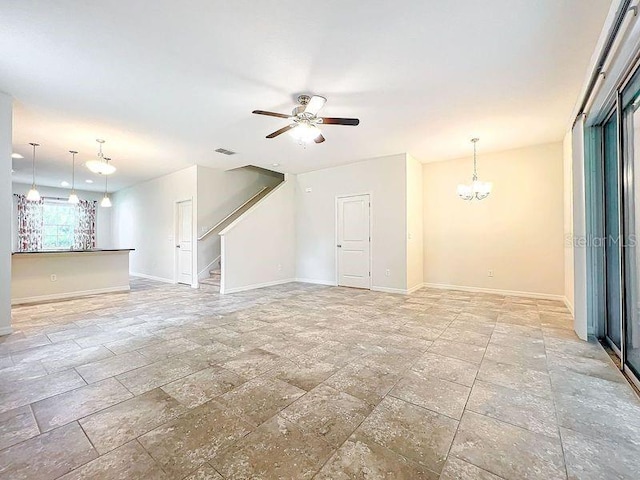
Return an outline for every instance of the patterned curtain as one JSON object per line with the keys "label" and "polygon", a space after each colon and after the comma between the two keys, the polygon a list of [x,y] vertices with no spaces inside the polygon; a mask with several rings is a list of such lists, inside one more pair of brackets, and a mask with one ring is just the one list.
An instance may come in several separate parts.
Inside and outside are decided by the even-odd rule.
{"label": "patterned curtain", "polygon": [[74,233],[74,244],[73,248],[76,250],[82,250],[91,249],[96,247],[96,201],[90,201],[80,200],[78,207],[78,221]]}
{"label": "patterned curtain", "polygon": [[25,252],[42,250],[43,226],[43,207],[44,201],[42,198],[36,202],[27,200],[26,195],[16,195],[17,199],[18,225],[18,251]]}

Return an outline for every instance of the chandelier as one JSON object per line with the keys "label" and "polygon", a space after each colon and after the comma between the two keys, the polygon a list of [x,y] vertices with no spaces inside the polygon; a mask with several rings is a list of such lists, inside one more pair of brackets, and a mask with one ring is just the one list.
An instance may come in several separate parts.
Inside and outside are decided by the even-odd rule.
{"label": "chandelier", "polygon": [[464,200],[470,201],[474,199],[481,200],[489,196],[492,189],[492,182],[483,182],[478,180],[477,169],[477,162],[476,145],[479,140],[478,138],[474,138],[470,141],[473,143],[474,154],[473,152],[474,165],[472,181],[470,185],[464,184],[459,184],[457,188],[457,193],[460,198]]}
{"label": "chandelier", "polygon": [[99,145],[99,151],[96,160],[91,160],[86,162],[85,164],[88,169],[94,173],[105,175],[109,175],[115,172],[116,168],[110,164],[106,161],[102,151],[102,146],[106,141],[98,138],[96,141]]}

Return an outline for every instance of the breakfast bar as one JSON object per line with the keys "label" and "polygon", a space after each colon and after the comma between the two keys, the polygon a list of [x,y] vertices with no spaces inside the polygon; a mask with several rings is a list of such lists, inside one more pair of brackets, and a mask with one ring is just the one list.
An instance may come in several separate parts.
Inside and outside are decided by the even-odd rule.
{"label": "breakfast bar", "polygon": [[97,294],[130,291],[129,278],[129,253],[134,249],[91,249],[89,250],[59,250],[24,252],[16,252],[12,254],[11,285],[11,305],[30,303]]}

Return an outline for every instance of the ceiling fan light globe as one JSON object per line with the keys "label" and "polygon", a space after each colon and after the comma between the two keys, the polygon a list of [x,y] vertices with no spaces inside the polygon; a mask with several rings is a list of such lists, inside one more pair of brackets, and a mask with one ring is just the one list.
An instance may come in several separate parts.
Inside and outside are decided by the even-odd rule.
{"label": "ceiling fan light globe", "polygon": [[300,123],[294,128],[290,131],[290,135],[297,140],[305,143],[313,141],[321,135],[321,130],[314,125],[312,125],[305,123]]}
{"label": "ceiling fan light globe", "polygon": [[109,175],[115,172],[116,168],[110,164],[105,161],[99,160],[90,160],[85,163],[86,167],[91,171],[98,174],[105,175]]}

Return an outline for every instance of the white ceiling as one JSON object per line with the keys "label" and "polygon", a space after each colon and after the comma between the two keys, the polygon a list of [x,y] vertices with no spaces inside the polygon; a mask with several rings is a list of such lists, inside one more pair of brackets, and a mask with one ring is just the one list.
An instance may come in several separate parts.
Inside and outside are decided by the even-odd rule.
{"label": "white ceiling", "polygon": [[[408,151],[423,162],[468,156],[471,136],[480,136],[479,153],[561,140],[610,4],[609,0],[417,0],[413,1],[355,0],[155,0],[47,1],[3,0],[0,5],[0,89],[15,96],[14,149],[27,158],[14,161],[14,181],[30,182],[30,141],[40,142],[37,183],[53,186],[70,179],[70,149],[80,150],[83,161],[95,156],[97,138],[106,138],[105,152],[119,169],[109,180],[114,190],[197,163],[222,169],[251,164],[296,173],[371,157]],[[251,115],[253,108],[290,113],[298,93],[322,94],[329,99],[321,115],[359,117],[360,127],[324,126],[325,143],[303,148],[287,135],[269,141],[263,137],[286,124],[286,120]],[[229,158],[213,152],[219,146],[239,152]],[[81,166],[79,182],[90,176]]]}

